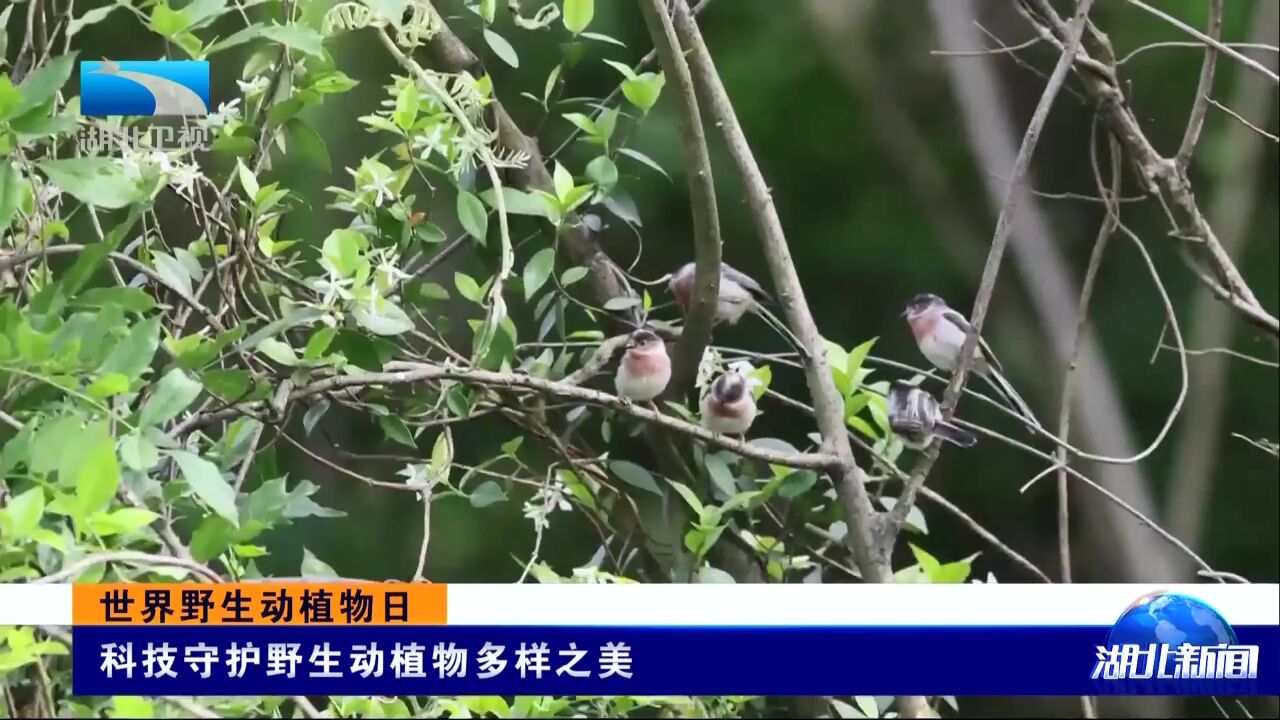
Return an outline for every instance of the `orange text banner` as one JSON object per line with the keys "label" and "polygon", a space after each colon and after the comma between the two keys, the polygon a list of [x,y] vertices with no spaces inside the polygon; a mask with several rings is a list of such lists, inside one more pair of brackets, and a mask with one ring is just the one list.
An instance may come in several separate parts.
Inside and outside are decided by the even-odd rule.
{"label": "orange text banner", "polygon": [[443,625],[447,618],[447,590],[444,584],[325,582],[257,582],[217,584],[174,583],[124,583],[78,584],[73,586],[73,620],[76,625],[253,625]]}

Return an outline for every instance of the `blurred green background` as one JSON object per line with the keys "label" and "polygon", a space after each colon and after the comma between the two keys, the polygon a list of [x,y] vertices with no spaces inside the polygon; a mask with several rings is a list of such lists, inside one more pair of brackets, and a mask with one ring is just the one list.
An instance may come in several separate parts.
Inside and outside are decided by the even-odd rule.
{"label": "blurred green background", "polygon": [[[899,313],[907,297],[927,289],[968,311],[997,214],[984,183],[990,170],[976,154],[956,96],[953,70],[990,67],[1006,104],[984,110],[1012,125],[1015,148],[1057,54],[1041,43],[1011,56],[947,56],[931,50],[973,50],[943,43],[927,2],[719,0],[702,14],[700,23],[773,194],[810,305],[825,336],[847,347],[878,336],[874,354],[922,365]],[[1276,369],[1233,359],[1227,365],[1221,418],[1190,402],[1162,445],[1135,469],[1153,499],[1155,520],[1201,529],[1185,540],[1212,565],[1258,581],[1280,581],[1277,460],[1231,434],[1274,439],[1278,436]],[[565,98],[602,98],[620,79],[601,57],[633,63],[651,47],[635,2],[600,2],[592,29],[625,41],[627,48],[595,42],[575,51],[559,23],[544,31],[519,31],[503,6],[496,27],[520,52],[518,71],[495,60],[479,37],[480,21],[460,2],[440,3],[450,25],[492,69],[497,93],[526,131],[540,126],[543,151],[556,147],[572,127],[519,93],[541,94],[546,74],[570,52],[586,51],[584,60],[566,70]],[[322,485],[321,503],[350,513],[345,519],[304,522],[279,537],[263,571],[296,573],[303,544],[345,576],[407,578],[413,571],[422,520],[420,506],[400,493],[379,491],[334,474],[284,445],[275,446],[281,469]],[[1132,243],[1117,235],[1102,269],[1090,316],[1136,452],[1156,436],[1179,391],[1178,357],[1166,351],[1151,359],[1164,323],[1161,302]],[[1192,172],[1197,195],[1216,228],[1241,227],[1237,262],[1266,308],[1278,307],[1277,150],[1268,139],[1249,144],[1258,160],[1248,172],[1235,160],[1241,135],[1237,122],[1212,107]],[[984,442],[971,452],[946,451],[929,483],[1014,547],[1056,576],[1056,493],[1051,479],[1020,495],[1019,489],[1044,463],[996,442]],[[678,128],[669,87],[658,107],[634,129],[632,145],[661,162],[671,180],[636,163],[624,163],[622,185],[634,197],[644,224],[638,236],[610,214],[601,242],[624,266],[642,250],[633,273],[651,281],[691,258],[691,221]],[[338,66],[362,84],[309,119],[325,136],[335,169],[328,178],[286,157],[271,173],[313,204],[286,217],[283,235],[317,241],[346,216],[323,208],[323,187],[350,181],[343,169],[379,147],[356,118],[374,109],[393,66],[371,36],[355,34],[329,44]],[[1004,263],[986,334],[1039,416],[1055,424],[1065,361],[1046,341],[1047,319],[1027,292],[1048,280],[1018,262],[1030,239],[1018,234]],[[474,509],[464,500],[444,500],[435,505],[428,576],[448,582],[513,580],[535,537],[515,502]],[[1192,48],[1161,48],[1142,53],[1125,64],[1122,72],[1143,128],[1166,156],[1176,150],[1195,88],[1202,53]],[[1071,89],[1060,96],[1032,165],[1033,185],[1044,192],[1095,195],[1088,152],[1094,110]],[[1140,576],[1124,557],[1125,523],[1149,552],[1168,553],[1168,547],[1130,518],[1116,523],[1076,485],[1073,524],[1079,581],[1122,581]],[[1041,213],[1070,292],[1069,319],[1103,210],[1096,202],[1040,197],[1028,208]],[[1205,291],[1179,258],[1158,205],[1126,202],[1123,219],[1146,243],[1169,291],[1189,345],[1197,335],[1192,306]],[[759,278],[768,277],[740,189],[717,134],[710,133],[727,260]],[[974,574],[1014,582],[1030,579],[949,516],[926,504],[932,552],[949,561],[982,550]],[[127,13],[116,13],[76,38],[82,58],[159,58],[166,50]],[[1099,3],[1093,16],[1122,56],[1146,43],[1187,38],[1124,2]],[[543,555],[562,574],[588,561],[597,545],[585,521],[554,518]],[[1274,46],[1274,2],[1229,1],[1223,37],[1241,41],[1270,31]],[[973,2],[984,28],[1013,45],[1033,36],[1008,2]],[[378,452],[382,433],[364,420],[345,421],[335,410],[324,423],[329,436],[350,450]],[[240,95],[235,84],[249,51],[237,50],[214,59],[214,105]],[[457,435],[460,459],[477,463],[507,436],[475,422]],[[765,350],[779,346],[764,324],[749,320],[716,336],[722,344]],[[802,443],[806,428],[785,408],[768,404],[756,431]],[[1216,436],[1201,489],[1173,490],[1204,434]],[[1245,75],[1236,63],[1221,59],[1213,97],[1231,106],[1240,101]],[[1275,349],[1230,315],[1229,346],[1274,361]],[[1205,23],[1208,2],[1183,0],[1158,5],[1199,28]],[[1264,81],[1253,123],[1275,129],[1276,89]],[[493,257],[460,254],[436,272],[447,280],[457,268],[481,274]],[[1246,214],[1222,218],[1212,214],[1246,191],[1256,199]],[[1193,395],[1217,358],[1189,357]],[[961,414],[1017,432],[1006,421],[969,401]],[[779,371],[775,387],[793,396],[805,395],[802,377]],[[355,464],[359,471],[390,479],[401,464]],[[578,174],[592,155],[576,146],[562,158]],[[1074,440],[1092,448],[1085,417],[1076,412]],[[1177,559],[1169,581],[1195,579],[1190,566]],[[583,102],[563,102],[557,112],[582,110]],[[1127,170],[1125,196],[1140,194]],[[1083,367],[1081,383],[1087,385],[1099,368]],[[323,436],[314,436],[316,451],[330,453]],[[1274,67],[1275,53],[1253,53]],[[104,3],[76,3],[77,11]]]}

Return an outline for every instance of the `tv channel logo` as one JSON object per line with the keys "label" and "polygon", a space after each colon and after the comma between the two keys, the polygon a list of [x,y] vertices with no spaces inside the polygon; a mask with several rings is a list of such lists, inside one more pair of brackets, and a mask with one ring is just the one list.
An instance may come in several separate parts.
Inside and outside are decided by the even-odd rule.
{"label": "tv channel logo", "polygon": [[80,61],[81,113],[86,116],[100,117],[129,115],[140,116],[204,116],[208,114],[210,103],[209,61],[114,61],[105,59],[101,61]]}
{"label": "tv channel logo", "polygon": [[1219,612],[1199,599],[1182,594],[1165,592],[1148,595],[1139,599],[1121,614],[1108,633],[1105,645],[1098,645],[1091,680],[1107,683],[1134,684],[1128,691],[1142,692],[1142,686],[1199,695],[1199,684],[1252,683],[1258,676],[1259,646],[1241,645],[1233,628]]}

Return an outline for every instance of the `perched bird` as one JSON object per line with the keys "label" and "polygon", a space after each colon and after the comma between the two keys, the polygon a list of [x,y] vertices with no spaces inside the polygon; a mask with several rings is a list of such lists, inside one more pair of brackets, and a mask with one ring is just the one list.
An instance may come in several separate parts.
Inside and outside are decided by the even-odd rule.
{"label": "perched bird", "polygon": [[[903,313],[913,333],[920,351],[931,364],[944,371],[952,372],[957,364],[968,332],[971,326],[964,316],[948,306],[944,300],[936,295],[925,293],[912,298]],[[974,359],[970,366],[973,372],[986,380],[1032,428],[1040,426],[1027,405],[1004,376],[999,364],[989,346],[979,336]]]}
{"label": "perched bird", "polygon": [[887,399],[890,428],[910,446],[919,447],[927,445],[935,435],[961,447],[971,447],[978,441],[975,435],[943,419],[937,401],[929,392],[901,381],[896,381],[891,384]]}
{"label": "perched bird", "polygon": [[[722,261],[714,323],[736,324],[748,312],[755,313],[781,335],[803,356],[809,355],[802,344],[798,341],[783,322],[762,306],[762,302],[773,302],[772,298],[756,280]],[[669,279],[669,288],[683,315],[687,313],[694,299],[696,267],[691,261],[678,269]]]}
{"label": "perched bird", "polygon": [[[758,307],[760,300],[771,301],[772,299],[759,283],[747,275],[733,268],[726,263],[721,263],[721,272],[715,319],[716,323],[724,322],[730,325],[736,324],[745,313]],[[695,263],[689,262],[676,271],[669,280],[669,288],[683,314],[687,312],[694,298],[695,278]]]}
{"label": "perched bird", "polygon": [[715,433],[743,436],[752,424],[757,413],[756,403],[746,378],[738,372],[731,370],[715,380],[701,402],[701,418],[703,426]]}
{"label": "perched bird", "polygon": [[662,339],[652,331],[645,329],[639,329],[631,334],[627,343],[625,352],[615,377],[615,384],[618,395],[627,400],[643,402],[652,401],[664,391],[671,377],[671,363]]}

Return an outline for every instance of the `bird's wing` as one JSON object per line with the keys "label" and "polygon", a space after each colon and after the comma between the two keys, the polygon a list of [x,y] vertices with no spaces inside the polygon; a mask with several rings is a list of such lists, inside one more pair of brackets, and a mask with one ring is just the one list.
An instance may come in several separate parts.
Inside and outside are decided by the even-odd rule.
{"label": "bird's wing", "polygon": [[722,274],[724,277],[738,284],[753,294],[762,297],[767,300],[772,301],[771,296],[763,288],[759,283],[749,276],[722,262],[721,264]]}
{"label": "bird's wing", "polygon": [[[943,317],[951,322],[962,330],[967,334],[970,330],[972,326],[966,318],[958,312],[949,308],[942,311]],[[984,339],[979,335],[978,340],[978,344],[983,354],[992,367],[998,372],[1004,373],[1002,368],[994,353]]]}

